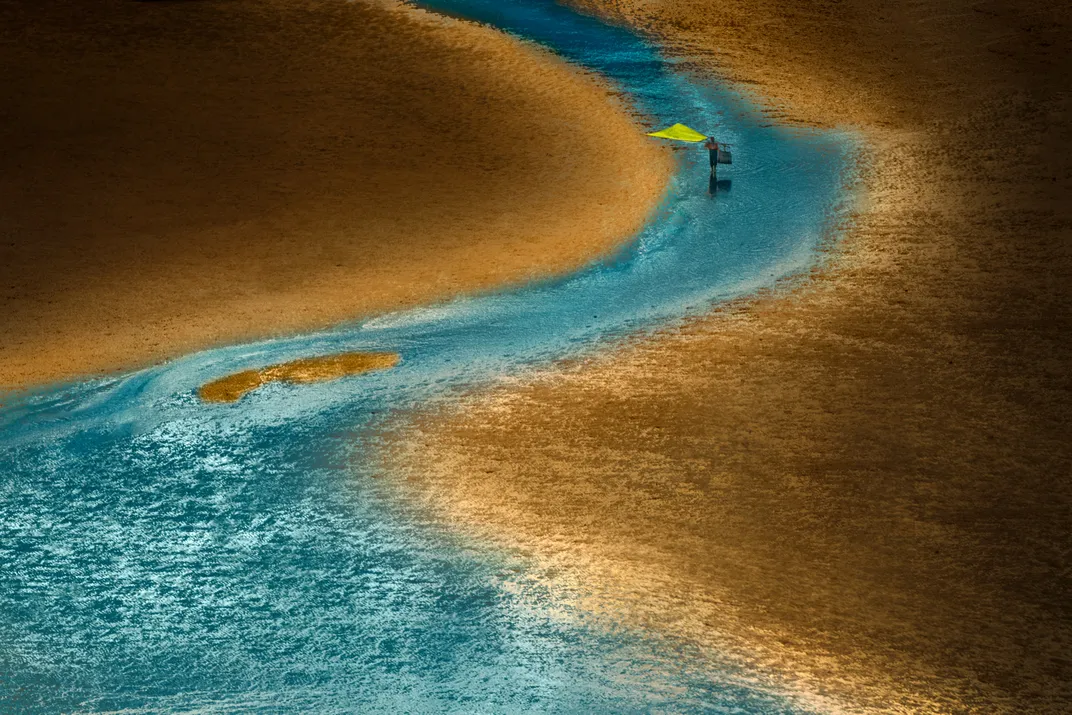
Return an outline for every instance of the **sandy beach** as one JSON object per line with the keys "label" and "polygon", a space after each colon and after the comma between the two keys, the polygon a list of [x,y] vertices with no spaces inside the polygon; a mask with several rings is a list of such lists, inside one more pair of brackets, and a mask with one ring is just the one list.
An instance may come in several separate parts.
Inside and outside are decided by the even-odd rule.
{"label": "sandy beach", "polygon": [[905,3],[669,0],[658,2],[585,0],[581,5],[651,32],[698,71],[750,87],[774,120],[807,125],[851,127],[865,136],[863,205],[819,274],[595,359],[535,377],[530,384],[473,396],[455,410],[407,418],[390,457],[408,489],[458,528],[500,541],[559,567],[564,579],[586,584],[595,605],[693,640],[730,648],[805,690],[828,695],[851,711],[1065,713],[1072,705],[1072,614],[1069,610],[1072,496],[1072,385],[1072,206],[1068,8],[1036,2]]}
{"label": "sandy beach", "polygon": [[0,2],[0,59],[3,63],[0,158],[0,388],[36,385],[144,365],[204,347],[300,331],[570,270],[615,247],[642,224],[661,196],[671,168],[669,154],[642,137],[642,130],[604,87],[546,53],[493,31],[389,2],[148,2],[51,0],[41,3]]}

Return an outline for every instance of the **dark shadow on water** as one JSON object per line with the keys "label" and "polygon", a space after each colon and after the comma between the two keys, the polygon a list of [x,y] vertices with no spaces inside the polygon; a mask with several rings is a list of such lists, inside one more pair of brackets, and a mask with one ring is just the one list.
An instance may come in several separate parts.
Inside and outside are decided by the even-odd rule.
{"label": "dark shadow on water", "polygon": [[713,196],[719,193],[727,193],[731,190],[732,184],[732,179],[723,179],[719,180],[716,176],[712,175],[709,181],[709,194]]}

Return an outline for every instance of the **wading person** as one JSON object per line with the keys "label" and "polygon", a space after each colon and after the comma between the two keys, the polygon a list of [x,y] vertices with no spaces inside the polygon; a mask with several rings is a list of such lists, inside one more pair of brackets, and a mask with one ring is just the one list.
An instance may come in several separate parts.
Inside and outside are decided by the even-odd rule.
{"label": "wading person", "polygon": [[710,162],[710,171],[712,177],[716,176],[719,153],[719,144],[713,137],[709,137],[704,146],[709,150]]}

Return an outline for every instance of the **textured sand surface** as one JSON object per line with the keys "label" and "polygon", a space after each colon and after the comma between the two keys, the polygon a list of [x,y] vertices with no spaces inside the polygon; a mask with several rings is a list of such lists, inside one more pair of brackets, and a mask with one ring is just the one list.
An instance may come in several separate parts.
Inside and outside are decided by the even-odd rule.
{"label": "textured sand surface", "polygon": [[744,0],[598,1],[587,4],[656,33],[697,68],[752,85],[781,121],[857,127],[868,139],[866,206],[823,275],[589,362],[472,400],[454,413],[414,417],[411,436],[393,457],[409,474],[414,489],[456,524],[530,550],[593,589],[595,601],[688,637],[737,649],[814,692],[828,692],[849,705],[882,711],[1052,713],[1072,711],[1072,338],[1072,184],[1068,7],[1038,2],[923,2]]}
{"label": "textured sand surface", "polygon": [[209,345],[326,326],[334,322],[570,269],[619,243],[641,224],[661,194],[672,163],[597,83],[544,53],[489,30],[387,3],[297,0],[142,3],[125,0],[24,2],[2,0],[0,9],[0,283],[0,387],[45,382],[146,363]]}

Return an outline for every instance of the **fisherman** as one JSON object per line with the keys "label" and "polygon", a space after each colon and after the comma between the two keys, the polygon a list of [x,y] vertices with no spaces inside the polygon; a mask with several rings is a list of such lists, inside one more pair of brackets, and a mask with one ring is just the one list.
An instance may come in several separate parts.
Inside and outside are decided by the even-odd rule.
{"label": "fisherman", "polygon": [[719,162],[719,143],[713,137],[709,137],[704,145],[709,151],[711,176],[714,177],[717,172],[717,165]]}
{"label": "fisherman", "polygon": [[682,124],[678,123],[661,130],[648,133],[649,136],[696,144],[704,142],[704,147],[708,149],[710,157],[710,176],[715,179],[718,163],[728,164],[732,163],[732,158],[729,152],[722,148],[729,146]]}

